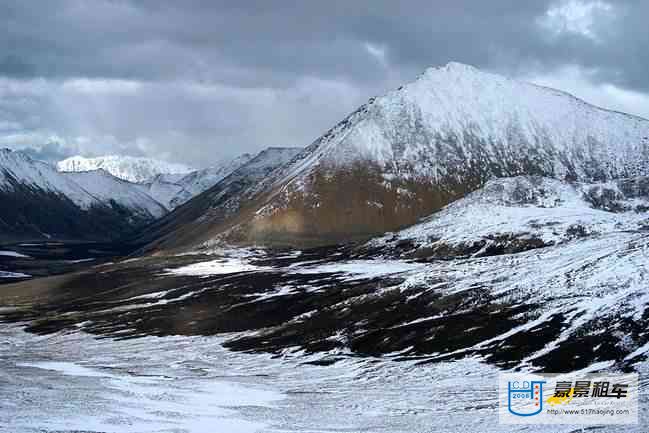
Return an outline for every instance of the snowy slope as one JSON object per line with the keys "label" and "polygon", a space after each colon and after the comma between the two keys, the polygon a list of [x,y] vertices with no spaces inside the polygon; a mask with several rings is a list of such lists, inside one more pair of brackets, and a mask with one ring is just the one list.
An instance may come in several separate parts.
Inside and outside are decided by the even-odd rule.
{"label": "snowy slope", "polygon": [[[396,361],[447,362],[467,357],[507,368],[522,367],[554,372],[573,371],[585,368],[630,368],[649,356],[649,294],[646,287],[649,274],[649,179],[637,178],[604,184],[567,183],[552,179],[521,177],[497,180],[413,228],[360,246],[352,245],[300,250],[249,248],[220,248],[211,256],[186,254],[124,261],[71,282],[53,280],[52,294],[58,294],[49,305],[38,304],[39,313],[75,310],[74,323],[92,333],[117,336],[176,335],[179,328],[190,335],[226,334],[228,348],[245,351],[266,351],[275,354],[320,355],[325,363],[349,355],[355,358],[386,356]],[[210,225],[172,221],[189,230],[172,232],[170,240],[211,229]],[[70,322],[59,323],[52,313],[34,325],[35,331],[70,328]],[[102,286],[109,297],[69,290],[91,282]],[[200,203],[193,201],[174,211],[183,214]],[[141,282],[122,289],[124,275]],[[227,197],[229,189],[213,189],[214,196]],[[24,292],[22,285],[11,288],[16,297]],[[224,199],[214,211],[223,212]],[[243,178],[235,178],[230,185],[237,185]],[[486,245],[491,240],[505,246]],[[197,215],[211,215],[201,208]]]}
{"label": "snowy slope", "polygon": [[413,226],[397,233],[391,233],[370,242],[370,246],[381,251],[399,250],[398,255],[405,253],[420,256],[439,257],[462,255],[480,256],[503,250],[512,252],[568,242],[573,239],[592,237],[605,233],[642,230],[649,227],[649,177],[643,177],[599,183],[570,183],[549,178],[520,176],[513,178],[496,179],[489,182],[482,188],[451,204],[441,211]]}
{"label": "snowy slope", "polygon": [[147,194],[141,191],[139,185],[120,179],[101,169],[93,171],[62,173],[64,177],[71,179],[94,197],[104,203],[108,204],[114,202],[146,218],[158,218],[162,216],[167,212],[164,206],[159,203]]}
{"label": "snowy slope", "polygon": [[220,181],[250,161],[254,156],[247,153],[233,159],[224,161],[214,166],[201,170],[196,171],[188,174],[180,180],[180,183],[184,189],[171,200],[172,207],[176,207],[215,185]]}
{"label": "snowy slope", "polygon": [[[489,336],[457,350],[453,357],[480,354],[493,359],[510,358],[518,365],[544,366],[547,370],[581,368],[594,361],[602,361],[599,367],[638,362],[649,354],[649,344],[645,332],[649,296],[646,291],[649,264],[649,177],[620,180],[604,184],[565,183],[550,179],[518,177],[490,182],[482,189],[451,205],[422,223],[400,232],[372,241],[367,245],[374,255],[409,255],[426,259],[431,265],[410,274],[400,290],[435,290],[447,296],[461,296],[464,303],[476,302],[476,309],[494,302],[526,311],[515,327]],[[532,239],[539,239],[540,243],[524,243]],[[481,325],[489,326],[488,320]]]}
{"label": "snowy slope", "polygon": [[236,314],[245,314],[248,322],[265,317],[259,310],[287,313],[281,323],[255,328],[236,338],[231,347],[243,350],[263,349],[275,352],[300,347],[307,353],[320,350],[368,355],[385,355],[428,362],[446,362],[467,357],[486,361],[506,368],[521,367],[549,371],[572,371],[584,368],[628,368],[649,357],[649,295],[646,290],[649,273],[649,177],[638,177],[603,183],[566,182],[550,178],[518,177],[491,181],[486,186],[409,229],[374,240],[360,248],[354,247],[292,252],[279,257],[259,250],[246,256],[238,251],[220,250],[224,257],[175,269],[172,273],[217,278],[223,273],[237,274],[236,287],[245,287],[260,278],[276,282],[273,288],[246,293],[246,304],[236,297]]}
{"label": "snowy slope", "polygon": [[153,178],[159,174],[185,174],[194,170],[182,164],[169,163],[162,161],[148,158],[114,155],[93,158],[87,158],[80,156],[74,156],[59,162],[57,165],[58,170],[64,172],[69,172],[90,171],[98,169],[104,169],[115,177],[137,183],[141,183]]}
{"label": "snowy slope", "polygon": [[175,196],[183,191],[183,187],[180,183],[181,179],[187,175],[184,174],[159,174],[139,185],[142,191],[150,196],[155,200],[163,205],[166,209],[171,210],[171,201]]}
{"label": "snowy slope", "polygon": [[233,159],[223,161],[211,167],[205,169],[194,171],[184,175],[174,174],[159,174],[149,181],[144,183],[150,195],[165,206],[167,209],[171,210],[183,204],[195,196],[210,188],[227,176],[248,162],[252,159],[252,155],[248,154],[244,154]]}

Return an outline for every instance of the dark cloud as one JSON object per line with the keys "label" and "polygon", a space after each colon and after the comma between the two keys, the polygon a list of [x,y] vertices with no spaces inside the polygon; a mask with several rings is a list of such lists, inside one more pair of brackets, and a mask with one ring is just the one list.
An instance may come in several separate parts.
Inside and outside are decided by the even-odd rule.
{"label": "dark cloud", "polygon": [[305,145],[342,116],[369,97],[405,82],[427,67],[454,60],[517,76],[549,76],[566,67],[580,68],[589,85],[611,84],[630,91],[649,92],[649,53],[647,49],[649,4],[644,1],[567,0],[415,1],[260,1],[164,0],[60,0],[35,3],[11,0],[0,3],[0,120],[22,124],[22,131],[3,134],[2,144],[10,141],[42,143],[45,138],[56,135],[73,148],[89,153],[116,151],[160,156],[197,164],[226,155],[255,150],[267,145]]}

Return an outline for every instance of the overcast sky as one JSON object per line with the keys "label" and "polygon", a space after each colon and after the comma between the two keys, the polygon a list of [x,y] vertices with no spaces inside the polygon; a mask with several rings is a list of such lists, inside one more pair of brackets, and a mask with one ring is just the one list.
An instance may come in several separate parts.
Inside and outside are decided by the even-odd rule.
{"label": "overcast sky", "polygon": [[305,146],[371,96],[385,92],[415,78],[424,68],[454,61],[563,89],[598,105],[649,117],[649,3],[645,0],[612,1],[598,0],[523,1],[519,0],[332,1],[100,0],[1,0],[0,5],[0,147],[30,148],[36,157],[56,159],[79,153],[87,156],[114,153],[149,156],[201,166],[241,153],[257,151],[268,146]]}

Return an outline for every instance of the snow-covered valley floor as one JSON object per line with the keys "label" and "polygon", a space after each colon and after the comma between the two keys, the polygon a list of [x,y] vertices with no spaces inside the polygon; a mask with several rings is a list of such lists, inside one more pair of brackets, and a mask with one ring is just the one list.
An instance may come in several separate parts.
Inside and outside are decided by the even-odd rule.
{"label": "snow-covered valley floor", "polygon": [[[496,408],[497,369],[472,359],[422,366],[373,358],[349,358],[329,366],[309,365],[309,358],[293,354],[275,357],[269,355],[235,353],[223,349],[218,337],[149,337],[127,340],[97,339],[82,332],[59,333],[48,336],[38,336],[24,332],[19,325],[2,324],[0,335],[0,431],[16,433],[49,432],[181,432],[229,433],[246,432],[473,432],[546,431],[559,432],[582,431],[570,426],[551,426],[546,430],[539,430],[539,426],[509,428],[498,424]],[[605,431],[641,432],[641,425]],[[647,396],[643,394],[642,407],[647,405]]]}

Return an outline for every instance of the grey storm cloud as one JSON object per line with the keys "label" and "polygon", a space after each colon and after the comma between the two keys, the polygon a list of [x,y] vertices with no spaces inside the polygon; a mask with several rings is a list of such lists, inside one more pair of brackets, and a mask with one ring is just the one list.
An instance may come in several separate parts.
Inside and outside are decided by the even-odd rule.
{"label": "grey storm cloud", "polygon": [[[0,145],[17,148],[32,147],[63,155],[67,153],[122,153],[153,156],[200,165],[242,152],[258,150],[269,145],[304,146],[366,99],[412,79],[427,67],[457,61],[519,77],[539,77],[546,82],[566,86],[565,90],[593,94],[598,86],[615,86],[617,93],[608,93],[596,102],[649,112],[649,75],[648,27],[649,5],[646,1],[564,0],[513,1],[509,0],[473,1],[279,1],[65,0],[44,2],[9,0],[0,3]],[[565,78],[567,70],[574,71],[572,80]]]}
{"label": "grey storm cloud", "polygon": [[60,143],[55,141],[45,143],[41,146],[33,146],[20,149],[19,150],[25,153],[34,159],[51,163],[53,164],[66,158],[71,156],[70,150]]}

